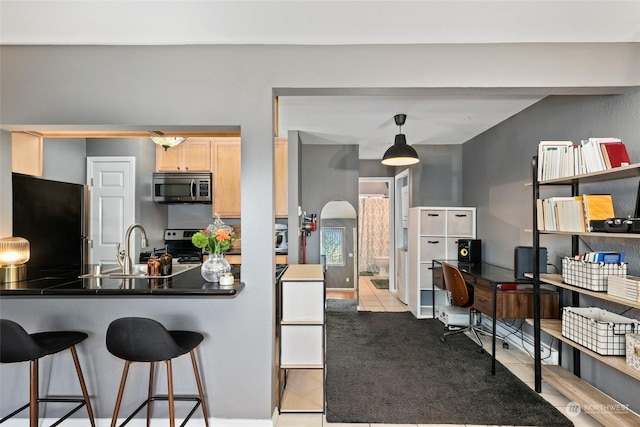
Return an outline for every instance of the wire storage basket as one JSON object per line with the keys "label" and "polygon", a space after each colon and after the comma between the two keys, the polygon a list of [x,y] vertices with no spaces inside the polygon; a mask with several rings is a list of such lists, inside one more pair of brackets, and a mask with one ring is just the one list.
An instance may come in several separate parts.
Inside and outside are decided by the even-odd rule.
{"label": "wire storage basket", "polygon": [[568,257],[562,258],[562,271],[563,281],[568,284],[594,291],[607,291],[607,276],[624,276],[627,272],[627,263],[603,263],[589,262]]}
{"label": "wire storage basket", "polygon": [[640,331],[640,321],[622,316],[596,307],[564,307],[562,317],[562,335],[571,340],[601,355],[626,355],[626,334]]}

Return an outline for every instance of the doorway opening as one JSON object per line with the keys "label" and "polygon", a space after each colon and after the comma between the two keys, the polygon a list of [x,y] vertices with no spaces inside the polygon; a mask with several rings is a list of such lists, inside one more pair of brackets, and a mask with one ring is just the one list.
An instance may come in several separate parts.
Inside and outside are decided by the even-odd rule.
{"label": "doorway opening", "polygon": [[404,309],[395,296],[397,289],[396,283],[395,228],[395,186],[393,177],[361,177],[359,181],[359,202],[358,221],[359,237],[358,246],[359,250],[358,279],[358,306],[360,310],[369,311],[396,311]]}

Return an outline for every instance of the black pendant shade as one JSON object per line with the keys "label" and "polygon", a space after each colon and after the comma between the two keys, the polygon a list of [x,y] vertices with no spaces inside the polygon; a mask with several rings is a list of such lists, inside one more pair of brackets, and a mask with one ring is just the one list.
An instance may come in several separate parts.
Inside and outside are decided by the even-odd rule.
{"label": "black pendant shade", "polygon": [[[390,166],[404,166],[416,164],[420,161],[417,153],[415,149],[406,143],[406,138],[404,134],[400,133],[395,136],[394,145],[387,149],[382,159],[382,164]],[[406,116],[405,114],[399,114],[393,117],[397,125],[401,127],[404,123]]]}

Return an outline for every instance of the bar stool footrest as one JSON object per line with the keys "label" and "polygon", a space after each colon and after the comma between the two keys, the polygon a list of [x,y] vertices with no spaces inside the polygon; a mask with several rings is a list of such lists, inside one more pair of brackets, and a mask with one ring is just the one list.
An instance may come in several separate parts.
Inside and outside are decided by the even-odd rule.
{"label": "bar stool footrest", "polygon": [[[196,403],[186,417],[183,422],[180,426],[184,427],[191,417],[195,412],[200,405],[201,401],[200,397],[196,395],[174,395],[173,399],[174,402],[179,401],[192,401],[196,402]],[[134,418],[144,407],[152,402],[157,401],[168,401],[169,399],[168,395],[154,395],[147,399],[135,409],[133,413],[121,424],[118,426],[120,427],[124,426]]]}
{"label": "bar stool footrest", "polygon": [[[64,421],[84,406],[86,405],[85,400],[80,398],[64,398],[46,397],[36,399],[38,403],[48,402],[55,403],[78,403],[79,405],[69,411],[49,427],[54,427],[58,425]],[[30,404],[28,403],[26,404],[0,420],[0,424],[4,422],[13,417],[25,409],[29,408]]]}

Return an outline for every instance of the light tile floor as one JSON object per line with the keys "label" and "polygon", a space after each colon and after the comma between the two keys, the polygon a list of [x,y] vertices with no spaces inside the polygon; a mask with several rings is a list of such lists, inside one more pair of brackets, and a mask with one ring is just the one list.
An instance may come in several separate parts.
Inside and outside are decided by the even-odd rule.
{"label": "light tile floor", "polygon": [[371,283],[371,279],[383,278],[375,275],[373,276],[360,276],[359,283],[359,311],[388,311],[395,312],[408,311],[408,306],[404,304],[392,293],[387,289],[378,289]]}
{"label": "light tile floor", "polygon": [[[472,425],[434,424],[403,424],[349,423],[328,423],[323,414],[302,414],[284,413],[279,415],[276,427],[375,427],[381,426],[386,427],[436,427],[440,426],[455,427],[472,427]],[[361,276],[359,281],[360,289],[360,302],[359,311],[408,311],[407,306],[399,301],[396,297],[387,290],[380,290],[371,284],[370,279],[377,276]],[[496,348],[496,358],[524,382],[533,388],[534,382],[533,362],[532,357],[512,346],[508,349]],[[554,389],[543,381],[541,396],[564,413],[568,400]],[[576,427],[597,427],[602,425],[583,412],[578,415],[570,418]],[[490,337],[482,337],[486,349],[490,349]]]}

